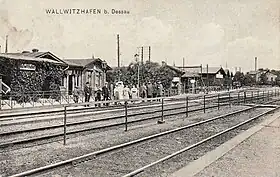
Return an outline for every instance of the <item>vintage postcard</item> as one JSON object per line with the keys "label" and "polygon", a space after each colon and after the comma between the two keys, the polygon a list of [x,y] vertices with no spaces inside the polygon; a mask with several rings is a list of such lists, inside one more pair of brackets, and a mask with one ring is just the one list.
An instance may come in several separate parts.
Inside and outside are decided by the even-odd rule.
{"label": "vintage postcard", "polygon": [[275,177],[280,176],[280,133],[279,129],[280,87],[280,0],[108,0],[0,0],[0,177],[13,176],[46,176],[60,177],[64,176],[125,177],[133,176],[150,177],[170,177],[203,176],[236,177],[260,176]]}

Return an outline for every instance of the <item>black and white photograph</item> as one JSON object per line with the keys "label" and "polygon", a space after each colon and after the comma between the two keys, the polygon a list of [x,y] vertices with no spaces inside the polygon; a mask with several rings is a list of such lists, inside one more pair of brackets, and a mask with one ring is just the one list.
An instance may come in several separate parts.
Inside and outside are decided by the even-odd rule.
{"label": "black and white photograph", "polygon": [[0,177],[154,177],[280,177],[280,0],[78,0],[0,0]]}

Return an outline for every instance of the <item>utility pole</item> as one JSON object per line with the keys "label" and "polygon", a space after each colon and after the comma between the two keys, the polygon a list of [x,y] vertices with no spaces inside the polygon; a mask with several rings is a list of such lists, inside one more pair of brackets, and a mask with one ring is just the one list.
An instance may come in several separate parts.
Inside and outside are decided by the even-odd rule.
{"label": "utility pole", "polygon": [[257,85],[257,57],[255,57],[255,70],[256,74],[255,72],[255,79]]}
{"label": "utility pole", "polygon": [[151,62],[151,46],[149,46],[149,62]]}
{"label": "utility pole", "polygon": [[[184,89],[183,87],[184,93],[186,93],[186,89],[185,91],[186,87],[186,82],[185,80],[183,85]],[[185,71],[185,67],[184,69],[185,65],[185,58],[183,56],[183,71]]]}
{"label": "utility pole", "polygon": [[141,79],[143,84],[144,82],[144,75],[143,77],[144,70],[143,72],[144,68],[143,66],[144,64],[144,60],[143,62],[144,58],[144,47],[141,47]]}
{"label": "utility pole", "polygon": [[120,53],[119,40],[119,33],[117,36],[117,54],[118,64],[118,68],[120,68]]}
{"label": "utility pole", "polygon": [[8,53],[8,35],[6,35],[6,44],[5,53]]}
{"label": "utility pole", "polygon": [[118,71],[118,81],[120,81],[120,73],[121,75],[120,68],[120,53],[119,38],[119,34],[117,34],[117,57]]}
{"label": "utility pole", "polygon": [[143,61],[144,57],[144,47],[141,47],[141,60],[142,66],[144,63]]}
{"label": "utility pole", "polygon": [[208,64],[206,65],[207,75],[207,94],[208,92],[209,86],[209,82],[208,69]]}

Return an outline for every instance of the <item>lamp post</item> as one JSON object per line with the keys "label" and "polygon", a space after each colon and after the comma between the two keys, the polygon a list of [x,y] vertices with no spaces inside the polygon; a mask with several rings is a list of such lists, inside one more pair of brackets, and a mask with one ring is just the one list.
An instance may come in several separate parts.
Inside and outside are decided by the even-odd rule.
{"label": "lamp post", "polygon": [[139,57],[138,59],[139,55],[137,54],[134,55],[136,61],[137,67],[137,85],[138,89],[137,96],[139,97],[140,82],[139,71]]}

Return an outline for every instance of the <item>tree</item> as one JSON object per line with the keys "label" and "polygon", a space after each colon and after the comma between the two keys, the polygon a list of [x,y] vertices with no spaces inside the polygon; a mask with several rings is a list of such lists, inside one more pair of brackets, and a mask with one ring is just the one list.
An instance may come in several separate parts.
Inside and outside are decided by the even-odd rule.
{"label": "tree", "polygon": [[244,74],[239,71],[237,71],[234,76],[233,79],[234,82],[238,82],[242,83],[244,79]]}
{"label": "tree", "polygon": [[280,86],[280,76],[278,75],[275,80],[276,85]]}
{"label": "tree", "polygon": [[164,88],[169,88],[171,84],[173,77],[176,76],[176,73],[168,67],[166,65],[162,66],[157,63],[153,62],[147,62],[142,65],[138,63],[130,63],[128,67],[122,67],[118,69],[116,68],[111,71],[110,70],[107,74],[107,81],[110,83],[114,83],[118,81],[118,77],[122,81],[127,85],[136,85],[137,87],[138,81],[138,66],[139,68],[139,74],[140,84],[145,83],[149,81],[154,82],[161,81],[163,85]]}
{"label": "tree", "polygon": [[233,78],[233,82],[237,83],[235,84],[237,85],[241,85],[239,86],[245,85],[244,82],[245,77],[243,73],[239,71],[237,71],[234,76]]}
{"label": "tree", "polygon": [[251,86],[255,83],[255,79],[248,73],[244,76],[243,84],[247,86]]}
{"label": "tree", "polygon": [[263,73],[260,75],[260,79],[259,84],[264,85],[268,84],[268,79],[266,75],[266,73]]}

